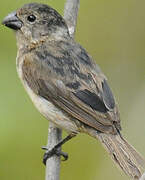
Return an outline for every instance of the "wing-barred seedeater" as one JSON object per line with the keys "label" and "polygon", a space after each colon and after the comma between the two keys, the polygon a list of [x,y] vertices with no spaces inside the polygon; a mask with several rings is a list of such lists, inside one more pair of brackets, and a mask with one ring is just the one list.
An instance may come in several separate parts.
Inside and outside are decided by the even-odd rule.
{"label": "wing-barred seedeater", "polygon": [[18,51],[17,56],[16,63],[18,74],[28,94],[36,107],[45,118],[48,119],[54,123],[59,127],[66,130],[69,134],[86,133],[100,140],[112,158],[120,167],[124,172],[134,179],[138,179],[141,175],[141,168],[145,164],[145,160],[140,156],[132,146],[127,143],[120,133],[121,130],[119,112],[111,90],[108,85],[107,79],[98,66],[84,48],[77,43],[70,37],[67,26],[65,21],[59,13],[48,5],[35,3],[34,3],[24,5],[24,6],[8,15],[3,21],[4,25],[14,30],[16,35]]}

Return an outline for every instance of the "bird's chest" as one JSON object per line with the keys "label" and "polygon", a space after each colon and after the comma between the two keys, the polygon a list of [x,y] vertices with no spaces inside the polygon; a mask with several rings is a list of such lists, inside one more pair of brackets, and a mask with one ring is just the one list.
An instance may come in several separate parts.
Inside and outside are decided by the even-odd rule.
{"label": "bird's chest", "polygon": [[24,87],[31,99],[33,103],[38,110],[43,116],[49,120],[50,120],[56,124],[57,126],[62,128],[68,131],[69,132],[75,132],[79,131],[76,129],[78,129],[75,123],[70,120],[70,118],[59,109],[51,103],[51,102],[40,96],[35,93],[34,92],[30,87],[27,82],[24,78],[23,73],[23,69],[22,69],[24,61],[24,59],[20,58],[18,53],[16,62],[16,66],[19,77]]}
{"label": "bird's chest", "polygon": [[48,116],[48,110],[50,115],[50,112],[54,112],[53,113],[57,110],[56,109],[52,103],[48,101],[46,101],[46,100],[35,93],[34,92],[30,87],[27,82],[24,78],[23,72],[23,68],[21,67],[23,67],[24,59],[23,60],[21,59],[20,61],[19,56],[19,54],[18,54],[16,62],[16,66],[18,75],[26,91],[30,97],[32,101],[38,110],[46,117]]}

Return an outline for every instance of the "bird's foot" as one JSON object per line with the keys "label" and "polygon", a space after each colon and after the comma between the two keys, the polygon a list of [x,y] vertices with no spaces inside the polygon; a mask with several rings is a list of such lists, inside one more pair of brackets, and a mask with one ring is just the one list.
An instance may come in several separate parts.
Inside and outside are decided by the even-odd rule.
{"label": "bird's foot", "polygon": [[60,148],[62,145],[77,135],[74,133],[72,133],[70,134],[66,137],[63,139],[57,144],[56,144],[49,152],[47,147],[42,147],[42,149],[46,150],[46,152],[43,157],[43,162],[46,166],[46,163],[47,159],[53,156],[53,155],[62,156],[63,156],[64,159],[62,160],[65,161],[68,159],[68,154],[64,152],[61,151]]}
{"label": "bird's foot", "polygon": [[59,148],[53,147],[55,148],[52,148],[49,152],[47,148],[48,147],[43,147],[41,148],[48,151],[44,153],[43,160],[43,164],[46,165],[46,163],[47,159],[48,159],[55,155],[60,156],[64,157],[63,158],[62,161],[66,161],[68,158],[68,154],[65,152],[60,151]]}

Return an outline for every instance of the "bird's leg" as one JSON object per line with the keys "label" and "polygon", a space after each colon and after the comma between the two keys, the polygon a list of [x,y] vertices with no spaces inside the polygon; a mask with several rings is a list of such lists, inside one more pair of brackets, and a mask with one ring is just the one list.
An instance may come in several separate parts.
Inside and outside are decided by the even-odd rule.
{"label": "bird's leg", "polygon": [[49,149],[49,152],[47,147],[42,147],[42,149],[47,150],[47,152],[44,153],[43,159],[43,163],[46,165],[46,163],[47,159],[53,156],[54,155],[61,156],[65,157],[64,158],[63,162],[64,161],[68,159],[68,154],[64,152],[60,151],[60,149],[59,148],[65,143],[77,135],[74,133],[69,134],[67,137],[66,137],[63,139],[50,150]]}

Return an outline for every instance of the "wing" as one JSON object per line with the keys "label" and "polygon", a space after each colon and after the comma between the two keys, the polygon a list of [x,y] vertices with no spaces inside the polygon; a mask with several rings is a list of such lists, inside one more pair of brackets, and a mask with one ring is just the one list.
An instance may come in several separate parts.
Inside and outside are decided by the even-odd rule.
{"label": "wing", "polygon": [[83,48],[79,45],[73,42],[65,42],[61,41],[56,43],[55,42],[45,45],[44,43],[43,47],[36,49],[35,51],[25,55],[24,62],[22,68],[23,73],[23,77],[27,82],[31,89],[37,94],[41,96],[50,101],[58,107],[67,113],[72,117],[91,127],[92,127],[101,132],[110,133],[115,134],[120,128],[120,121],[118,111],[111,91],[108,85],[107,81],[105,77],[97,65],[93,62],[91,58]]}

